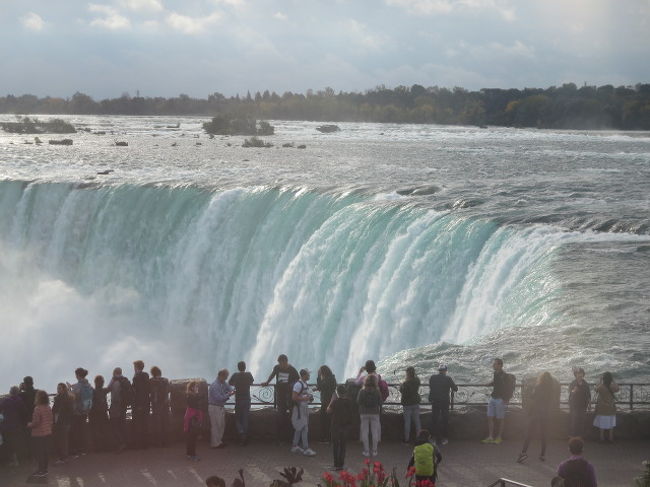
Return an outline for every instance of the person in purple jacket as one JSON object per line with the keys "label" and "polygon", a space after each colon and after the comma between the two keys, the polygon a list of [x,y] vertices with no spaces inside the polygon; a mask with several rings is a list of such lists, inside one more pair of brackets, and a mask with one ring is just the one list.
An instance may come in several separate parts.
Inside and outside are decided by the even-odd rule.
{"label": "person in purple jacket", "polygon": [[584,444],[583,440],[579,437],[575,437],[570,439],[568,444],[571,457],[561,463],[558,467],[558,474],[564,481],[564,487],[597,487],[596,477],[594,467],[582,456]]}

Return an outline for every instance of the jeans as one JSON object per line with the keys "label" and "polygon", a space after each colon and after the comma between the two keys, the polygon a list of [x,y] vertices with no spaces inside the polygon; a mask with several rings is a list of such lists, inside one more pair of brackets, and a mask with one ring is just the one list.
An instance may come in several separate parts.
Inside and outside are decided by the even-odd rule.
{"label": "jeans", "polygon": [[190,427],[188,432],[186,432],[186,455],[191,456],[196,456],[196,443],[199,432],[198,428],[194,428]]}
{"label": "jeans", "polygon": [[407,405],[403,406],[404,434],[404,441],[409,441],[410,437],[411,425],[414,424],[415,426],[416,437],[421,429],[420,412],[420,406],[417,404],[413,405]]}
{"label": "jeans", "polygon": [[112,447],[113,441],[108,415],[105,413],[92,413],[89,417],[89,422],[94,451],[106,451]]}
{"label": "jeans", "polygon": [[347,435],[345,429],[331,429],[331,439],[333,451],[333,462],[335,468],[340,468],[344,467],[346,450],[346,445]]}
{"label": "jeans", "polygon": [[541,456],[545,456],[546,446],[546,440],[547,418],[546,414],[540,414],[529,417],[528,429],[527,434],[522,448],[522,452],[527,452],[528,447],[533,434],[536,427],[539,426],[540,431],[541,447]]}
{"label": "jeans", "polygon": [[149,405],[144,406],[134,406],[132,410],[132,419],[133,441],[135,447],[144,448],[147,446],[148,426],[149,410]]}
{"label": "jeans", "polygon": [[379,414],[360,414],[360,437],[362,441],[364,450],[366,452],[370,452],[370,436],[372,436],[372,451],[376,451],[378,444],[381,439],[381,426]]}
{"label": "jeans", "polygon": [[448,432],[449,410],[450,406],[449,402],[434,401],[432,404],[432,433],[435,439],[439,439],[448,438]]}
{"label": "jeans", "polygon": [[87,453],[87,415],[83,414],[74,414],[72,420],[70,434],[70,449],[72,454]]}
{"label": "jeans", "polygon": [[69,453],[69,442],[70,424],[55,424],[53,429],[54,433],[55,447],[59,460],[64,460],[68,457]]}
{"label": "jeans", "polygon": [[155,443],[160,446],[165,446],[167,443],[167,435],[169,415],[169,410],[167,406],[165,406],[152,409],[151,424],[155,439]]}
{"label": "jeans", "polygon": [[248,434],[249,414],[251,403],[251,398],[236,399],[235,404],[235,417],[236,427],[238,432],[240,436],[244,437]]}
{"label": "jeans", "polygon": [[308,440],[308,425],[304,425],[302,428],[294,430],[292,446],[299,446],[302,444],[303,449],[309,449]]}
{"label": "jeans", "polygon": [[115,443],[117,448],[125,448],[127,440],[126,427],[126,409],[120,409],[116,408],[110,410],[110,422],[113,435]]}
{"label": "jeans", "polygon": [[32,454],[38,465],[38,472],[42,473],[46,473],[48,470],[48,451],[50,436],[32,437]]}
{"label": "jeans", "polygon": [[584,428],[586,421],[586,410],[582,409],[576,409],[572,408],[570,411],[570,436],[584,437]]}
{"label": "jeans", "polygon": [[220,406],[211,404],[208,406],[208,410],[211,427],[211,435],[210,440],[211,447],[216,447],[222,444],[222,440],[225,428],[225,410],[223,406]]}

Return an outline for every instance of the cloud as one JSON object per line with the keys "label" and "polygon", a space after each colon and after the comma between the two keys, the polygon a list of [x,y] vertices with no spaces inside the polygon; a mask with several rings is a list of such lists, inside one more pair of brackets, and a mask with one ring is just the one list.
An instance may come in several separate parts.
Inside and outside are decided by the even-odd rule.
{"label": "cloud", "polygon": [[341,22],[342,27],[355,45],[368,49],[378,49],[384,45],[385,41],[384,37],[370,32],[366,25],[353,19],[346,19]]}
{"label": "cloud", "polygon": [[45,23],[41,17],[37,13],[30,12],[21,19],[24,26],[28,29],[34,31],[41,31]]}
{"label": "cloud", "polygon": [[119,14],[119,12],[114,8],[107,5],[89,4],[88,9],[91,12],[103,15],[103,17],[99,17],[94,19],[90,22],[90,26],[99,27],[111,30],[127,29],[130,28],[131,24],[129,19]]}
{"label": "cloud", "polygon": [[502,0],[385,0],[387,5],[404,8],[411,13],[428,15],[437,14],[449,14],[455,11],[472,11],[491,10],[495,11],[505,20],[511,22],[515,20],[516,16],[514,8],[510,6]]}
{"label": "cloud", "polygon": [[288,16],[282,12],[278,12],[280,11],[277,12],[273,14],[273,18],[278,19],[276,20],[286,21],[288,18]]}
{"label": "cloud", "polygon": [[166,19],[167,24],[174,29],[185,34],[192,35],[199,34],[203,32],[207,26],[216,22],[221,18],[221,14],[216,11],[209,15],[204,17],[192,17],[180,14],[176,12],[171,12]]}
{"label": "cloud", "polygon": [[131,10],[137,11],[152,12],[159,12],[165,9],[161,1],[162,0],[120,0],[119,2],[122,6]]}

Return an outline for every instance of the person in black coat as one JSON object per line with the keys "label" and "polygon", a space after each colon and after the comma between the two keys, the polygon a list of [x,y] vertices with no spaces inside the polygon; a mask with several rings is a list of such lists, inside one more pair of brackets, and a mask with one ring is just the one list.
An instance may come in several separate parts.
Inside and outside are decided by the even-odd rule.
{"label": "person in black coat", "polygon": [[132,381],[133,393],[132,416],[134,443],[135,448],[147,448],[148,423],[150,411],[150,382],[149,375],[144,370],[144,361],[138,360],[133,363],[135,373]]}
{"label": "person in black coat", "polygon": [[432,405],[432,429],[434,436],[436,442],[440,441],[444,446],[448,441],[448,432],[449,412],[451,401],[451,391],[457,392],[458,388],[452,378],[447,375],[448,368],[446,364],[441,363],[438,368],[438,373],[431,376],[429,380],[429,401]]}
{"label": "person in black coat", "polygon": [[573,371],[575,379],[569,386],[570,425],[570,436],[583,438],[586,420],[586,414],[591,401],[590,385],[585,380],[585,371],[581,368],[575,368]]}

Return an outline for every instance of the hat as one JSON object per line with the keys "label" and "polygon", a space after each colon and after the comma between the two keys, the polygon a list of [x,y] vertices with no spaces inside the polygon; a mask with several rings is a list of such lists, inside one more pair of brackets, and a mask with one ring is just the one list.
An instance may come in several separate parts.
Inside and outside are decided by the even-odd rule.
{"label": "hat", "polygon": [[446,364],[444,363],[440,363],[438,367],[439,372],[440,371],[445,370],[445,372],[448,368]]}

